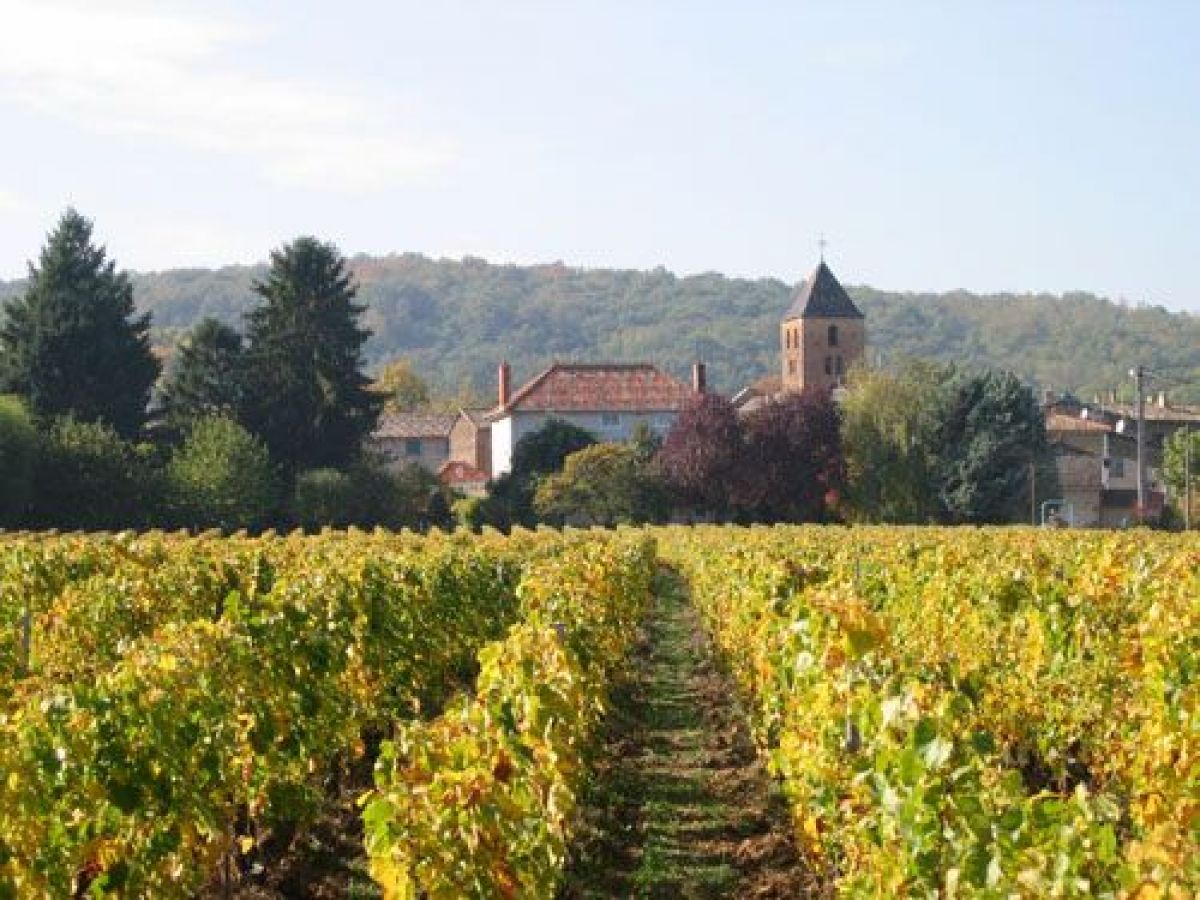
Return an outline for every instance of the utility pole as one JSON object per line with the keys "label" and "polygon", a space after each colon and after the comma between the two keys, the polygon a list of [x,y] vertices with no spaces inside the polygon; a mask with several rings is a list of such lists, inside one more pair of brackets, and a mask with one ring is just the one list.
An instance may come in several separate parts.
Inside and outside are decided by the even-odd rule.
{"label": "utility pole", "polygon": [[1145,475],[1144,460],[1144,435],[1145,367],[1139,364],[1129,373],[1135,377],[1136,391],[1136,404],[1137,426],[1136,440],[1137,488],[1137,515],[1139,522],[1144,521],[1146,509]]}
{"label": "utility pole", "polygon": [[1191,496],[1192,489],[1191,484],[1191,426],[1190,422],[1186,425],[1185,436],[1185,530],[1190,531],[1191,527],[1192,501]]}

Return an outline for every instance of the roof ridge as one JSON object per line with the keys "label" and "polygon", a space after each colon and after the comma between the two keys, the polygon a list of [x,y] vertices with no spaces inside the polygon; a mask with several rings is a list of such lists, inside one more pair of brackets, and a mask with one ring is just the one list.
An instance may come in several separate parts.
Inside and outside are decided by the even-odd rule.
{"label": "roof ridge", "polygon": [[809,278],[800,284],[793,295],[792,302],[784,317],[784,321],[799,318],[865,318],[832,271],[822,258],[818,263]]}

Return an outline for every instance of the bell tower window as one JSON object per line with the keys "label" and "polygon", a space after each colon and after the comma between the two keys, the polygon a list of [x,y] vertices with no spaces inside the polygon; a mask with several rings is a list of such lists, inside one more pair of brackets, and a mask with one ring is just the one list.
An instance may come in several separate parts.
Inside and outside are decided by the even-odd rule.
{"label": "bell tower window", "polygon": [[828,345],[831,347],[838,347],[838,325],[828,325]]}

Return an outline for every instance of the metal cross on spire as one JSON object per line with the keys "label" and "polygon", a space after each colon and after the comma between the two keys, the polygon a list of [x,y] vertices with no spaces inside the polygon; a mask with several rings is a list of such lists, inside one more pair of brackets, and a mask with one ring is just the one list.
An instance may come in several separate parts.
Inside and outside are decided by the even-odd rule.
{"label": "metal cross on spire", "polygon": [[827,242],[823,233],[821,233],[818,241],[820,260],[823,264],[824,260],[824,254]]}

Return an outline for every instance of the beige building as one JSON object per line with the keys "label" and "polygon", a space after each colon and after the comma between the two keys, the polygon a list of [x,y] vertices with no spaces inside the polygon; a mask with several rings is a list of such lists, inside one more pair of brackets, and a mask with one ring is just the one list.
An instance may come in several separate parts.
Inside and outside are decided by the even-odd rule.
{"label": "beige building", "polygon": [[389,467],[397,470],[413,465],[418,465],[436,475],[450,456],[450,435],[458,416],[452,415],[419,413],[392,413],[381,416],[376,429],[367,441],[367,449],[381,454],[386,460]]}

